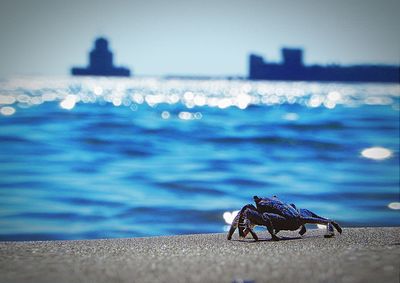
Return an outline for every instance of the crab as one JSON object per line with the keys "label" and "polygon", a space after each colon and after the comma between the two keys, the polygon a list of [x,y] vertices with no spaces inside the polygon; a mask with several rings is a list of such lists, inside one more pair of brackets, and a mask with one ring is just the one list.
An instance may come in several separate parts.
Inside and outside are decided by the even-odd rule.
{"label": "crab", "polygon": [[299,209],[293,204],[288,204],[280,200],[278,197],[274,196],[271,198],[261,198],[257,196],[253,196],[256,206],[249,204],[245,205],[239,212],[233,221],[227,236],[227,240],[231,240],[234,232],[238,228],[240,238],[245,238],[249,232],[255,240],[258,241],[258,237],[253,228],[258,225],[261,226],[265,226],[272,237],[272,240],[277,241],[281,239],[275,234],[282,230],[287,230],[294,231],[300,229],[299,233],[301,236],[305,234],[306,230],[305,224],[319,224],[326,225],[327,228],[324,237],[329,238],[335,236],[334,228],[341,234],[343,229],[334,221],[320,216],[306,209]]}

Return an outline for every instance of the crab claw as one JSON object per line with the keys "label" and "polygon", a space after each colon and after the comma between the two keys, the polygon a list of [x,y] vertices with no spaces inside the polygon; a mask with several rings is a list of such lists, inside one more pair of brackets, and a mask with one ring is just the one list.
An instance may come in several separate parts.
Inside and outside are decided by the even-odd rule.
{"label": "crab claw", "polygon": [[232,238],[232,236],[234,232],[236,229],[237,228],[233,225],[231,225],[229,232],[227,236],[227,240],[231,240]]}
{"label": "crab claw", "polygon": [[256,233],[253,230],[254,224],[248,217],[248,213],[250,213],[250,211],[257,211],[255,210],[256,208],[252,205],[245,205],[241,210],[238,215],[239,215],[238,226],[240,239],[244,239],[248,233],[250,233],[256,242],[257,240],[258,242],[258,237]]}

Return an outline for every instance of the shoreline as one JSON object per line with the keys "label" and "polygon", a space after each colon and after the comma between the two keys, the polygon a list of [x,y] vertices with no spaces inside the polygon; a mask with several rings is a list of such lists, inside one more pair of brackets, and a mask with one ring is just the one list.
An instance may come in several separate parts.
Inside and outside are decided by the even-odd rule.
{"label": "shoreline", "polygon": [[115,239],[88,240],[10,242],[0,242],[0,282],[186,282],[230,282],[243,280],[247,282],[294,282],[398,282],[400,273],[400,227],[393,227],[375,228],[344,228],[343,234],[330,239],[323,238],[324,230],[310,230],[301,238],[294,232],[280,232],[279,236],[286,238],[278,242],[270,241],[270,235],[264,232],[258,233],[261,241],[255,242],[250,238],[240,242],[236,232],[232,241],[226,240],[226,234],[205,234]]}

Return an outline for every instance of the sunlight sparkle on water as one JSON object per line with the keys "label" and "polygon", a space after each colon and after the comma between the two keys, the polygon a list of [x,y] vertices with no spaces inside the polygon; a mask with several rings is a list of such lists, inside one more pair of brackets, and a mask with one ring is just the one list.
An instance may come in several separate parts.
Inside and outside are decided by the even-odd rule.
{"label": "sunlight sparkle on water", "polygon": [[314,108],[319,107],[321,105],[323,101],[322,102],[322,97],[319,95],[312,95],[308,103],[308,106]]}
{"label": "sunlight sparkle on water", "polygon": [[[325,84],[290,82],[257,82],[226,80],[201,81],[159,80],[151,78],[136,78],[127,80],[98,79],[50,80],[17,80],[5,81],[2,86],[10,92],[0,95],[0,103],[5,106],[17,103],[15,110],[19,107],[23,108],[57,100],[61,100],[60,107],[69,110],[73,109],[78,102],[89,103],[109,103],[116,107],[122,106],[129,107],[133,104],[137,104],[131,110],[136,111],[138,105],[145,104],[151,107],[156,107],[160,104],[180,104],[189,109],[196,107],[215,107],[223,110],[233,106],[243,110],[252,105],[278,106],[284,104],[299,104],[314,108],[324,107],[331,110],[339,106],[356,106],[365,104],[372,105],[393,105],[393,110],[398,110],[398,104],[396,98],[400,95],[398,87],[390,86],[379,86],[364,88],[359,92],[356,87],[340,84]],[[28,95],[17,90],[22,86],[34,90],[34,95]],[[290,115],[282,118],[290,121],[295,121],[295,115]],[[182,118],[189,118],[188,114]]]}
{"label": "sunlight sparkle on water", "polygon": [[233,104],[232,103],[231,99],[227,98],[224,98],[220,99],[217,106],[221,109],[224,109],[229,107]]}
{"label": "sunlight sparkle on water", "polygon": [[396,210],[400,210],[400,202],[392,202],[388,204],[388,207],[391,209]]}
{"label": "sunlight sparkle on water", "polygon": [[239,210],[236,210],[231,212],[227,211],[223,213],[223,217],[226,223],[230,225],[233,221],[236,216],[239,212]]}
{"label": "sunlight sparkle on water", "polygon": [[196,106],[200,106],[200,107],[205,105],[206,103],[206,101],[205,96],[201,95],[197,95],[194,99],[194,102]]}
{"label": "sunlight sparkle on water", "polygon": [[74,95],[67,95],[67,96],[64,100],[60,102],[60,106],[64,109],[70,110],[74,108],[76,103],[76,96]]}
{"label": "sunlight sparkle on water", "polygon": [[15,97],[8,95],[0,95],[0,104],[12,104],[16,102],[16,101]]}
{"label": "sunlight sparkle on water", "polygon": [[99,96],[103,94],[103,91],[102,87],[98,86],[96,86],[93,88],[93,92],[96,93],[94,94]]}
{"label": "sunlight sparkle on water", "polygon": [[325,102],[323,103],[326,108],[331,109],[335,108],[336,107],[336,103],[334,101],[330,100],[325,100],[327,101],[323,101]]}
{"label": "sunlight sparkle on water", "polygon": [[199,112],[194,113],[183,111],[179,113],[178,116],[181,120],[198,120],[202,118],[202,114]]}
{"label": "sunlight sparkle on water", "polygon": [[180,115],[178,115],[181,120],[188,120],[192,119],[192,114],[189,112],[183,111],[178,114]]}
{"label": "sunlight sparkle on water", "polygon": [[361,154],[363,157],[376,160],[382,160],[388,158],[392,156],[392,151],[388,149],[381,147],[370,147],[372,148],[367,148],[362,151]]}
{"label": "sunlight sparkle on water", "polygon": [[283,116],[283,120],[284,119],[288,121],[295,121],[299,119],[299,115],[295,113],[287,113]]}
{"label": "sunlight sparkle on water", "polygon": [[245,94],[240,94],[236,99],[236,103],[237,107],[243,110],[243,109],[247,108],[247,107],[251,102],[251,97],[249,95]]}
{"label": "sunlight sparkle on water", "polygon": [[133,101],[138,104],[142,104],[144,101],[143,95],[139,93],[135,93],[132,98],[133,98]]}
{"label": "sunlight sparkle on water", "polygon": [[164,119],[169,119],[170,115],[171,114],[167,111],[163,111],[161,114],[161,117]]}
{"label": "sunlight sparkle on water", "polygon": [[341,94],[339,92],[335,91],[331,91],[328,95],[329,96],[327,96],[329,100],[334,101],[339,101],[341,98]]}
{"label": "sunlight sparkle on water", "polygon": [[8,106],[4,107],[3,106],[0,110],[0,113],[5,116],[9,116],[13,115],[16,111],[15,108]]}
{"label": "sunlight sparkle on water", "polygon": [[119,106],[122,104],[122,101],[120,97],[114,97],[112,100],[113,105],[118,107]]}

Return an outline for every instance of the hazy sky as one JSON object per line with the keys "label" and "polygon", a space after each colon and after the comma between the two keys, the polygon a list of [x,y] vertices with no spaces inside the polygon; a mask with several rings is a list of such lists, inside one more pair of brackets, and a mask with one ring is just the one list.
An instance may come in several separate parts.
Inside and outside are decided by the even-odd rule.
{"label": "hazy sky", "polygon": [[183,0],[110,1],[96,0],[83,1],[69,0],[0,0],[0,77],[16,74],[67,75],[71,66],[86,66],[87,54],[92,47],[94,38],[101,35],[109,37],[111,48],[115,53],[114,61],[118,65],[123,65],[132,69],[134,74],[141,75],[188,74],[209,75],[247,75],[247,56],[252,52],[265,56],[268,61],[280,61],[280,47],[305,47],[305,63],[340,63],[344,64],[361,63],[400,63],[400,0],[338,0],[334,1],[314,0],[301,1],[233,0],[226,1],[210,0],[195,1]]}

